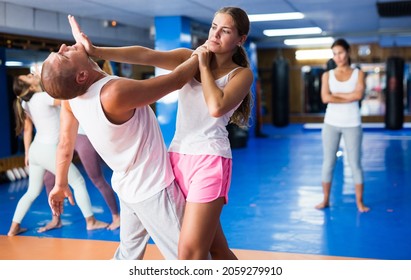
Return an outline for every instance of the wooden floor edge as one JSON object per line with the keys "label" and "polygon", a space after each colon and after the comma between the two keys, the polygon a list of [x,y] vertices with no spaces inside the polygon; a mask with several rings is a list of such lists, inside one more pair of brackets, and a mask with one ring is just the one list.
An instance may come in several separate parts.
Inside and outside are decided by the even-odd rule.
{"label": "wooden floor edge", "polygon": [[[109,241],[87,240],[60,238],[37,237],[23,236],[15,236],[11,237],[0,235],[0,260],[111,260],[119,242]],[[306,254],[300,254],[237,249],[232,249],[239,260],[359,260],[360,258],[329,256]],[[160,260],[164,259],[160,252],[155,245],[149,244],[147,248],[144,260]]]}

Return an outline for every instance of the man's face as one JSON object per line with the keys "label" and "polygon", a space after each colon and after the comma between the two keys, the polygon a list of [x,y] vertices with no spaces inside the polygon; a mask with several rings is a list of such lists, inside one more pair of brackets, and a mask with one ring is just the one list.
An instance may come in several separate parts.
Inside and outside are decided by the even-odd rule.
{"label": "man's face", "polygon": [[51,53],[47,59],[50,63],[58,68],[64,67],[68,67],[74,69],[83,66],[88,60],[88,56],[82,44],[78,44],[73,45],[69,46],[62,44],[58,52]]}
{"label": "man's face", "polygon": [[82,44],[77,44],[70,46],[63,44],[60,48],[58,52],[54,52],[50,54],[43,64],[41,81],[42,80],[43,89],[53,97],[59,99],[70,99],[76,96],[78,92],[74,90],[68,92],[67,88],[73,87],[77,76],[81,71],[86,70],[87,72],[89,65],[89,58]]}

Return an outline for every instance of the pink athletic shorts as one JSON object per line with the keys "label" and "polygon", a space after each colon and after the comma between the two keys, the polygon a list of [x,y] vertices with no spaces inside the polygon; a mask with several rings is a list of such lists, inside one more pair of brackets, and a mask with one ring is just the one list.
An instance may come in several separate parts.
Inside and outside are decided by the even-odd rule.
{"label": "pink athletic shorts", "polygon": [[225,205],[228,201],[228,194],[231,182],[232,164],[232,159],[211,155],[188,155],[170,152],[170,158],[176,180],[188,202],[201,203],[205,203],[213,201],[220,197],[224,197],[225,201]]}

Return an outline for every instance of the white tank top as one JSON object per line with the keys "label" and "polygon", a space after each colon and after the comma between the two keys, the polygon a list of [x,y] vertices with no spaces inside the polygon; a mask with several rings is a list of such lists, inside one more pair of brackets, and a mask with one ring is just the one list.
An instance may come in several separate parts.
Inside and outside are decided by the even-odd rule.
{"label": "white tank top", "polygon": [[[169,148],[169,152],[176,152],[184,154],[197,155],[215,155],[228,158],[232,158],[231,148],[228,137],[228,132],[226,128],[231,116],[241,103],[224,115],[218,118],[212,117],[209,113],[202,90],[202,84],[193,78],[179,91],[178,108],[176,124],[176,131]],[[229,72],[228,74],[216,80],[216,84],[222,90],[228,82],[230,76],[238,67]]]}
{"label": "white tank top", "polygon": [[22,101],[22,106],[25,111],[28,115],[32,121],[36,130],[35,138],[34,140],[39,143],[48,144],[58,144],[59,139],[60,117],[60,106],[54,106],[54,99],[45,92],[38,92],[33,95],[29,102]]}
{"label": "white tank top", "polygon": [[[348,103],[329,103],[328,102],[324,120],[324,123],[335,126],[342,127],[355,127],[361,125],[361,117],[359,105],[359,101],[355,101]],[[336,79],[335,75],[334,70],[330,70],[329,75],[329,86],[331,92],[346,93],[353,92],[356,86],[358,79],[359,69],[354,69],[350,78],[346,81],[341,82]]]}
{"label": "white tank top", "polygon": [[93,84],[85,94],[69,101],[74,114],[93,146],[107,164],[113,171],[112,186],[122,200],[131,203],[142,201],[152,196],[171,184],[174,178],[172,169],[159,125],[152,109],[148,106],[141,107],[136,109],[133,117],[125,123],[119,125],[111,123],[106,117],[100,101],[100,93],[103,86],[109,81],[118,77],[108,76]]}

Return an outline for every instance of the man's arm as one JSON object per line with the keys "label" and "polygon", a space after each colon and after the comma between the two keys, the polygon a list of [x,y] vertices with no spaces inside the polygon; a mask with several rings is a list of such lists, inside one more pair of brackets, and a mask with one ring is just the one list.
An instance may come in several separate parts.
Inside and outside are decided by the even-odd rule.
{"label": "man's arm", "polygon": [[67,197],[72,205],[74,205],[74,201],[73,196],[68,184],[68,174],[70,165],[72,161],[75,143],[79,125],[77,120],[74,116],[69,105],[68,101],[63,101],[60,116],[60,140],[57,148],[56,161],[56,174],[55,185],[49,196],[49,203],[52,210],[53,214],[59,216],[63,211],[64,199]]}
{"label": "man's arm", "polygon": [[170,73],[145,80],[138,80],[121,78],[112,80],[103,87],[101,94],[101,102],[105,113],[109,120],[115,123],[122,123],[130,119],[133,114],[135,109],[144,106],[151,104],[158,100],[167,94],[179,89],[183,87],[195,74],[198,70],[198,59],[196,55],[180,65]]}
{"label": "man's arm", "polygon": [[185,48],[180,48],[168,51],[160,51],[140,46],[114,47],[100,47],[94,46],[88,36],[82,32],[80,26],[73,16],[69,15],[68,18],[71,28],[73,36],[77,43],[81,43],[89,55],[96,58],[101,59],[119,62],[153,66],[169,70],[172,70],[189,58],[192,53],[192,50]]}

